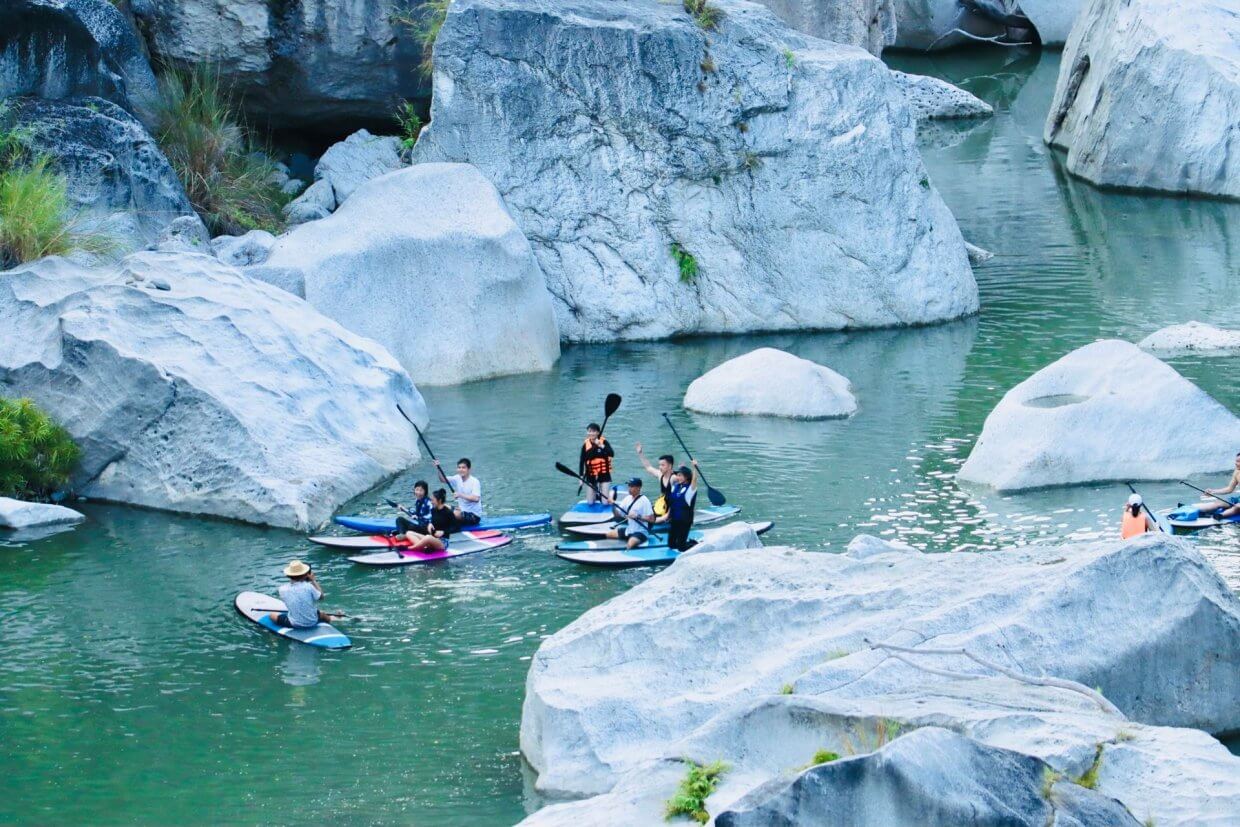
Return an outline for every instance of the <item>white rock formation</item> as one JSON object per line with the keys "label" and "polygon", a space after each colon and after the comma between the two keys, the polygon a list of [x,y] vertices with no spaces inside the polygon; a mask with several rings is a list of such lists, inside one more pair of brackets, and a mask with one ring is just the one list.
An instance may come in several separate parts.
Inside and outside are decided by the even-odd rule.
{"label": "white rock formation", "polygon": [[85,520],[84,514],[60,505],[27,502],[7,497],[0,497],[0,528],[18,530],[55,525],[74,524]]}
{"label": "white rock formation", "polygon": [[1240,331],[1222,329],[1211,325],[1195,321],[1163,328],[1149,335],[1138,344],[1144,350],[1164,355],[1182,355],[1191,353],[1204,356],[1231,355],[1240,350]]}
{"label": "white rock formation", "polygon": [[[1204,732],[1138,723],[1151,720],[1232,729],[1240,712],[1233,703],[1240,676],[1220,666],[1240,654],[1240,603],[1191,545],[1151,535],[1138,541],[1006,550],[1003,554],[923,554],[869,539],[838,555],[767,548],[758,567],[747,552],[694,555],[580,618],[544,643],[532,663],[522,724],[522,750],[540,774],[536,787],[555,795],[600,795],[587,801],[548,807],[527,820],[530,825],[649,824],[684,774],[683,759],[732,764],[706,808],[713,814],[755,807],[788,787],[821,748],[844,756],[869,754],[897,735],[923,727],[946,727],[983,744],[1037,757],[1070,781],[1094,770],[1098,792],[1121,802],[1140,822],[1152,818],[1160,825],[1226,824],[1240,802],[1240,760]],[[963,649],[1022,674],[1069,679],[1062,685],[1037,685],[1000,674],[959,655],[908,655],[871,648],[867,640],[920,649]],[[978,767],[945,753],[938,764],[957,791],[986,781]],[[862,800],[870,816],[887,812],[888,798],[873,791]],[[1141,612],[1131,611],[1130,594],[1150,595]],[[946,803],[952,798],[947,784],[927,787]],[[1087,688],[1095,686],[1134,721]],[[1015,815],[1037,805],[1016,801]],[[811,819],[778,823],[836,823]]]}
{"label": "white rock formation", "polygon": [[718,528],[704,530],[702,539],[688,550],[679,555],[678,560],[693,555],[718,552],[763,548],[762,540],[747,521],[738,521]]}
{"label": "white rock formation", "polygon": [[1240,23],[1234,0],[1134,0],[1122,3],[1111,0],[1088,0],[1077,20],[1063,54],[1055,97],[1045,126],[1045,141],[1067,151],[1066,168],[1073,174],[1100,185],[1240,198],[1240,154],[1235,151],[1240,128]]}
{"label": "white rock formation", "polygon": [[164,227],[153,247],[156,251],[174,253],[193,253],[211,255],[213,251],[211,237],[203,221],[196,214],[174,218]]}
{"label": "white rock formation", "polygon": [[418,383],[451,384],[502,375],[550,369],[559,356],[559,341],[551,299],[528,241],[517,228],[494,187],[472,166],[460,164],[423,164],[390,173],[361,186],[330,218],[300,226],[279,239],[264,268],[300,271],[306,300],[353,331],[379,341],[397,357]]}
{"label": "white rock formation", "polygon": [[1041,370],[1009,391],[987,418],[977,442],[958,475],[961,480],[985,484],[1002,491],[1115,480],[1171,479],[1229,468],[1240,438],[1240,419],[1169,366],[1128,342],[1104,339],[1078,349]]}
{"label": "white rock formation", "polygon": [[831,0],[827,3],[820,0],[758,0],[792,28],[814,37],[862,48],[877,56],[896,40],[896,22],[892,0]]}
{"label": "white rock formation", "polygon": [[74,488],[89,497],[305,530],[327,519],[335,507],[417,460],[416,435],[395,409],[396,402],[421,424],[428,419],[422,397],[391,355],[371,341],[351,333],[286,292],[247,278],[208,255],[140,252],[111,269],[86,270],[54,257],[20,267],[0,278],[0,324],[7,346],[0,350],[0,381],[9,393],[31,397],[68,430],[84,451]]}
{"label": "white rock formation", "polygon": [[331,213],[365,182],[406,166],[400,155],[401,147],[399,138],[388,136],[376,136],[362,129],[328,148],[316,165],[314,175],[316,180],[306,191],[286,205],[284,211],[290,223],[297,224],[320,219]]}
{"label": "white rock formation", "polygon": [[773,416],[802,419],[817,419],[845,417],[857,412],[857,402],[848,379],[829,368],[773,348],[760,348],[720,364],[692,382],[684,396],[684,407],[707,414]]}
{"label": "white rock formation", "polygon": [[290,225],[300,224],[325,218],[333,212],[336,206],[335,194],[329,181],[323,180],[316,180],[297,197],[284,206],[283,211],[287,220]]}
{"label": "white rock formation", "polygon": [[966,91],[938,78],[901,72],[893,70],[893,76],[903,91],[915,118],[920,123],[929,120],[972,118],[992,116],[994,111],[992,106]]}
{"label": "white rock formation", "polygon": [[[901,48],[918,49],[945,49],[975,43],[982,38],[1001,38],[1007,42],[1028,42],[1032,39],[1031,30],[1036,32],[1036,38],[1045,46],[1062,45],[1067,38],[1074,20],[1085,0],[895,0],[897,35],[894,45]],[[970,37],[960,34],[957,29],[967,33]]]}
{"label": "white rock formation", "polygon": [[271,233],[261,230],[253,230],[240,236],[220,236],[212,239],[211,246],[216,256],[223,262],[232,266],[245,267],[263,264],[268,258],[277,240]]}
{"label": "white rock formation", "polygon": [[787,28],[767,10],[741,0],[711,0],[723,15],[717,31],[703,31],[679,4],[647,0],[455,0],[435,47],[435,88],[431,122],[414,149],[415,160],[472,162],[495,184],[534,248],[553,296],[562,336],[574,342],[650,338],[693,332],[887,326],[937,321],[970,313],[977,308],[976,288],[957,225],[930,182],[917,152],[912,116],[890,71],[865,51],[807,37]]}
{"label": "white rock formation", "polygon": [[1019,0],[1019,8],[1031,21],[1043,46],[1061,46],[1066,43],[1076,18],[1085,2],[1081,0]]}

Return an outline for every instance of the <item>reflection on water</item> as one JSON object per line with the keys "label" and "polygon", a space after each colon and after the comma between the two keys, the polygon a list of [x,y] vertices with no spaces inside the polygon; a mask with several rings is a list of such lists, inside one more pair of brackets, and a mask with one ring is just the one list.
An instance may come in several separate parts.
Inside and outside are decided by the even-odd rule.
{"label": "reflection on water", "polygon": [[[553,557],[554,531],[538,528],[506,548],[441,564],[367,571],[290,533],[119,507],[86,506],[89,522],[73,531],[0,549],[0,822],[66,823],[347,821],[471,826],[509,824],[528,806],[516,736],[526,669],[538,642],[586,610],[644,580],[648,572],[583,570]],[[1232,228],[1240,227],[1240,205],[1105,193],[1066,177],[1039,137],[1057,72],[1058,56],[999,49],[992,53],[900,58],[901,68],[948,77],[996,105],[996,118],[965,127],[951,142],[924,145],[927,169],[970,240],[998,254],[978,271],[982,316],[938,327],[898,331],[720,338],[569,348],[553,372],[426,391],[434,422],[428,436],[441,458],[472,457],[493,512],[559,511],[573,498],[574,485],[552,469],[556,459],[573,464],[584,423],[600,418],[603,395],[619,391],[625,402],[607,428],[618,450],[617,474],[636,472],[632,443],[642,440],[649,454],[680,453],[659,414],[668,411],[714,483],[751,518],[777,522],[768,539],[831,552],[863,530],[935,551],[1116,535],[1127,488],[1098,485],[1006,495],[958,486],[954,479],[987,414],[1010,387],[1075,348],[1101,337],[1139,338],[1160,327],[1193,319],[1240,328],[1240,282]],[[695,415],[679,407],[688,382],[720,362],[759,346],[775,346],[823,363],[851,378],[861,409],[851,419],[811,422]],[[239,590],[275,591],[282,566],[295,555],[312,561],[355,646],[345,653],[320,653],[265,633],[237,616],[231,602]],[[1240,409],[1240,358],[1183,357],[1170,363],[1233,410]],[[1191,539],[1234,586],[1240,588],[1240,525],[1205,531]],[[412,479],[431,475],[423,465],[349,508],[382,514],[381,496],[405,496]],[[1154,508],[1196,497],[1175,483],[1146,483],[1140,489]]]}

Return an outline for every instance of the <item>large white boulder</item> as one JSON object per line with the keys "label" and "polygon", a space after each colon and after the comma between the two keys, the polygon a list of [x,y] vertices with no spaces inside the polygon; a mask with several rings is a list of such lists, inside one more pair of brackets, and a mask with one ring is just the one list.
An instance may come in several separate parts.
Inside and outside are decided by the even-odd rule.
{"label": "large white boulder", "polygon": [[831,0],[827,3],[820,0],[758,0],[792,28],[818,38],[859,47],[877,55],[894,42],[897,32],[893,0]]}
{"label": "large white boulder", "polygon": [[1044,140],[1067,151],[1066,166],[1071,173],[1101,185],[1240,198],[1240,155],[1234,149],[1240,133],[1240,21],[1233,0],[1088,0],[1077,20],[1063,54],[1055,97],[1046,122]]}
{"label": "large white boulder", "polygon": [[513,221],[495,188],[472,166],[461,164],[421,164],[391,173],[362,185],[330,218],[302,225],[280,238],[263,268],[265,273],[301,272],[304,296],[313,306],[353,331],[379,341],[393,353],[419,384],[451,384],[501,375],[548,370],[559,357],[559,339],[550,296],[528,241]]}
{"label": "large white boulder", "polygon": [[913,118],[891,71],[865,51],[800,35],[760,6],[740,0],[711,0],[722,16],[715,31],[702,30],[680,4],[649,0],[455,0],[435,46],[435,89],[431,126],[421,132],[414,160],[472,162],[494,183],[532,244],[554,299],[561,335],[572,342],[651,338],[685,333],[887,326],[938,321],[974,312],[977,289],[956,222],[931,184],[917,150]]}
{"label": "large white boulder", "polygon": [[[1178,539],[1150,535],[1137,540],[1008,549],[996,554],[923,554],[896,547],[887,554],[822,554],[767,547],[756,566],[753,551],[688,556],[646,582],[589,612],[544,642],[530,665],[521,728],[521,749],[539,775],[536,788],[548,794],[582,796],[608,792],[624,773],[648,760],[686,755],[703,761],[757,749],[715,746],[674,753],[683,738],[767,696],[789,691],[853,705],[853,715],[916,717],[918,721],[984,719],[969,733],[997,745],[1030,751],[1079,774],[1091,764],[1095,743],[1115,740],[1127,717],[1143,723],[1231,731],[1240,723],[1240,672],[1228,666],[1240,658],[1240,603],[1196,549]],[[1051,687],[1029,687],[1026,700],[1015,695],[1005,677],[1004,690],[980,697],[975,676],[1000,677],[963,655],[918,656],[932,673],[870,646],[866,641],[939,649],[959,648],[1030,676],[1050,675],[1099,689],[1122,714],[1083,694]],[[808,737],[794,743],[772,724],[726,725],[724,740],[748,737],[791,746],[804,763],[817,747]],[[1102,724],[1076,723],[1054,742],[1055,721],[1035,725],[1038,710],[1053,711],[1048,695],[1070,712],[1085,709]],[[795,766],[782,751],[769,762]],[[942,695],[940,715],[932,700]]]}
{"label": "large white boulder", "polygon": [[775,416],[802,419],[817,419],[845,417],[857,412],[857,402],[848,379],[827,367],[773,348],[760,348],[720,364],[692,382],[683,399],[687,409],[709,414]]}
{"label": "large white boulder", "polygon": [[938,78],[907,73],[893,70],[892,74],[903,91],[916,120],[920,124],[930,120],[949,120],[993,116],[993,107],[967,91]]}
{"label": "large white boulder", "polygon": [[365,129],[361,129],[328,148],[315,166],[315,179],[327,181],[331,186],[337,206],[342,203],[363,184],[370,180],[400,168],[405,165],[400,156],[400,139],[393,136],[375,136]]}
{"label": "large white boulder", "polygon": [[1223,329],[1193,320],[1186,323],[1165,327],[1147,336],[1138,344],[1142,349],[1164,355],[1176,355],[1193,354],[1209,356],[1224,356],[1240,351],[1240,331]]}
{"label": "large white boulder", "polygon": [[988,416],[974,448],[957,475],[961,480],[985,484],[1002,491],[1115,480],[1171,479],[1229,468],[1240,437],[1240,419],[1165,363],[1130,343],[1118,340],[1102,340],[1074,350],[1010,390]]}
{"label": "large white boulder", "polygon": [[1077,16],[1085,4],[1084,0],[1018,0],[1018,8],[1031,22],[1043,46],[1062,46],[1068,39]]}
{"label": "large white boulder", "polygon": [[139,253],[110,268],[91,271],[52,257],[15,269],[0,279],[0,324],[7,345],[0,349],[0,382],[8,393],[30,397],[68,430],[84,452],[74,487],[89,497],[305,530],[320,524],[337,506],[418,459],[415,436],[395,407],[399,403],[419,424],[427,421],[423,399],[394,358],[377,344],[351,333],[290,294],[251,279],[205,254]]}
{"label": "large white boulder", "polygon": [[67,507],[51,504],[27,502],[7,497],[0,497],[0,528],[19,530],[54,525],[75,524],[85,519],[81,513]]}

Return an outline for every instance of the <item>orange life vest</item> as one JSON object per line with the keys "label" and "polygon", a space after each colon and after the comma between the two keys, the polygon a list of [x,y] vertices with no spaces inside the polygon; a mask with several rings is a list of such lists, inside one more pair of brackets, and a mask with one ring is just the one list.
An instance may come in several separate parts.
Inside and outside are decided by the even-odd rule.
{"label": "orange life vest", "polygon": [[1134,516],[1130,508],[1125,508],[1121,529],[1121,535],[1122,539],[1128,539],[1139,535],[1145,533],[1150,530],[1146,516],[1143,512]]}
{"label": "orange life vest", "polygon": [[[582,444],[588,457],[585,461],[585,474],[588,479],[595,479],[605,475],[610,475],[613,466],[611,457],[603,455],[590,455],[592,448],[588,439]],[[605,440],[600,438],[605,445]]]}

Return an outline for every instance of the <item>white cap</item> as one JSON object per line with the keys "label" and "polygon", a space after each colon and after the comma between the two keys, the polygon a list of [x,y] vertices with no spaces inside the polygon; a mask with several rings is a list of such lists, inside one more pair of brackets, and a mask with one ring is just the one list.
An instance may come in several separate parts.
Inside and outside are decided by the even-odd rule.
{"label": "white cap", "polygon": [[1143,500],[1140,494],[1133,493],[1128,499],[1128,506],[1139,505],[1143,505]]}

